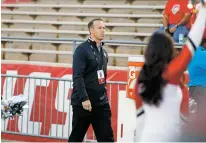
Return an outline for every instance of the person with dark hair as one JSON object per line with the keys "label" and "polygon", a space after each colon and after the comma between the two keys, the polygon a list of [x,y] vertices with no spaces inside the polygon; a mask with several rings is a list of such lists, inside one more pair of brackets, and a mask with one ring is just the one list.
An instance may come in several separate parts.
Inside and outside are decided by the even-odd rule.
{"label": "person with dark hair", "polygon": [[103,47],[104,43],[101,41],[104,39],[105,31],[105,25],[101,19],[94,19],[88,23],[88,25],[90,36],[87,40],[79,45],[76,49],[74,53],[73,60],[73,91],[71,97],[71,104],[73,108],[72,130],[68,142],[82,142],[90,124],[92,124],[96,138],[98,142],[114,142],[113,131],[111,125],[111,111],[107,96],[106,85],[107,69],[108,57],[107,53]]}
{"label": "person with dark hair", "polygon": [[171,141],[181,135],[181,114],[180,110],[184,92],[181,89],[182,84],[181,82],[181,78],[188,65],[201,41],[203,34],[204,30],[204,26],[206,22],[206,4],[204,4],[204,7],[200,9],[196,20],[191,30],[188,35],[188,39],[185,44],[182,50],[178,56],[174,57],[174,46],[172,41],[169,36],[165,33],[159,33],[157,32],[152,35],[150,39],[144,56],[145,58],[145,62],[140,72],[138,79],[138,91],[143,101],[143,106],[145,119],[144,122],[144,127],[139,141],[153,141],[157,142],[161,141],[165,142],[167,141]]}

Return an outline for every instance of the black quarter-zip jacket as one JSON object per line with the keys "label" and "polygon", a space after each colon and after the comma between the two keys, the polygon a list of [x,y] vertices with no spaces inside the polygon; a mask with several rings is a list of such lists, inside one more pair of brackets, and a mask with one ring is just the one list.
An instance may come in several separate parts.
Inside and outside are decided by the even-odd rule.
{"label": "black quarter-zip jacket", "polygon": [[[97,106],[106,104],[108,101],[106,90],[106,83],[107,69],[108,55],[106,51],[101,46],[100,51],[97,49],[96,42],[91,40],[92,39],[89,39],[79,45],[76,49],[73,56],[73,91],[71,97],[71,104],[74,105],[82,105],[82,102],[87,100],[88,98],[91,102],[92,106]],[[98,81],[97,71],[102,68],[102,64],[105,77],[105,84],[99,84]],[[96,57],[95,58],[94,51],[96,55]],[[92,50],[92,46],[93,48],[95,50]],[[100,61],[103,60],[102,62]]]}

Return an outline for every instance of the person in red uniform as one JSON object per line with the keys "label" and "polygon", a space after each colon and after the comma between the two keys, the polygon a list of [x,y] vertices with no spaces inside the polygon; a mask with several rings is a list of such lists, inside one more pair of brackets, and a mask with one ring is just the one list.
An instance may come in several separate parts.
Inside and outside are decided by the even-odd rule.
{"label": "person in red uniform", "polygon": [[163,27],[160,28],[160,31],[165,31],[169,33],[172,35],[175,42],[179,42],[179,34],[183,34],[184,36],[188,36],[187,35],[189,31],[189,26],[190,28],[189,21],[191,16],[191,12],[189,8],[187,7],[188,1],[189,0],[168,0],[168,1],[165,8],[163,19]]}
{"label": "person in red uniform", "polygon": [[190,9],[192,15],[189,22],[190,22],[190,27],[188,28],[191,28],[194,23],[196,19],[197,14],[201,5],[200,0],[195,0],[194,3],[192,3],[188,4],[188,8]]}

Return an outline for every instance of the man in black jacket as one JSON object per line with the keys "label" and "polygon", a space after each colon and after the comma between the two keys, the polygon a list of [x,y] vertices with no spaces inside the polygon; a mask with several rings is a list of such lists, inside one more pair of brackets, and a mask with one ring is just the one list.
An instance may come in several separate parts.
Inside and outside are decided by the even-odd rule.
{"label": "man in black jacket", "polygon": [[73,112],[72,131],[69,138],[69,142],[82,142],[85,135],[90,124],[92,124],[96,137],[98,142],[114,142],[113,135],[113,131],[111,125],[111,111],[107,96],[106,87],[106,83],[107,67],[108,57],[107,52],[102,48],[103,44],[102,40],[104,39],[105,29],[105,25],[101,19],[94,19],[88,23],[89,33],[90,31],[90,37],[84,42],[79,45],[76,49],[74,53],[73,60],[73,92],[71,96],[71,103],[73,107]]}

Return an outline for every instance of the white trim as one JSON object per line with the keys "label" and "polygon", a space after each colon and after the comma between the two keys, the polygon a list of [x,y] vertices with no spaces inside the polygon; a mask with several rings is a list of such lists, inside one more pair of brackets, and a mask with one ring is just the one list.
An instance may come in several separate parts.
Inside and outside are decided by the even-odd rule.
{"label": "white trim", "polygon": [[189,40],[188,41],[187,39],[186,44],[192,55],[193,57],[195,50],[193,46]]}
{"label": "white trim", "polygon": [[142,106],[136,110],[136,115],[138,115],[145,110],[143,108]]}
{"label": "white trim", "polygon": [[185,123],[189,122],[189,117],[186,116],[182,113],[180,113],[180,118],[181,116],[182,121],[187,122]]}

